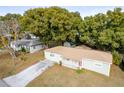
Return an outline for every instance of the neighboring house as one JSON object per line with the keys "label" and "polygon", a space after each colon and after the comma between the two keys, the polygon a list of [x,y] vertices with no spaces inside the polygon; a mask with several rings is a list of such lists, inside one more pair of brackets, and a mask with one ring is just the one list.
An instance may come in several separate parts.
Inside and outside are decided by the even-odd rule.
{"label": "neighboring house", "polygon": [[64,42],[63,46],[68,47],[75,47],[75,44],[72,42]]}
{"label": "neighboring house", "polygon": [[112,62],[112,55],[109,53],[93,50],[89,50],[83,49],[72,48],[59,46],[57,47],[56,47],[44,50],[45,58],[54,62],[60,63],[64,66],[69,67],[75,69],[80,69],[82,68],[90,70],[103,74],[107,76],[109,76],[110,72],[110,70]]}
{"label": "neighboring house", "polygon": [[64,45],[63,46],[67,47],[71,47],[71,44],[68,42],[64,42]]}
{"label": "neighboring house", "polygon": [[10,46],[16,51],[18,51],[22,49],[23,48],[25,48],[27,52],[33,53],[41,49],[43,49],[44,46],[42,44],[39,40],[38,38],[35,38],[31,39],[23,39],[11,42],[11,45]]}

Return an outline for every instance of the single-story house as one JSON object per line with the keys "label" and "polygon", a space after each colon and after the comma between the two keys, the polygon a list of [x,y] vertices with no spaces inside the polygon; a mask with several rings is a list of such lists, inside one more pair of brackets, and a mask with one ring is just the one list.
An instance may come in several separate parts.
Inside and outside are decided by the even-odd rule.
{"label": "single-story house", "polygon": [[12,48],[16,51],[18,51],[22,49],[23,48],[25,48],[27,52],[33,53],[39,50],[44,48],[43,44],[40,42],[38,38],[34,38],[30,39],[24,39],[18,40],[11,42],[10,47],[11,45],[11,49]]}
{"label": "single-story house", "polygon": [[112,62],[112,57],[111,53],[103,52],[95,50],[80,49],[67,47],[60,46],[56,46],[58,47],[51,48],[44,50],[45,58],[54,62],[60,63],[64,66],[69,67],[75,69],[82,69],[82,68],[90,70],[103,74],[107,76],[109,76],[110,72],[110,70]]}

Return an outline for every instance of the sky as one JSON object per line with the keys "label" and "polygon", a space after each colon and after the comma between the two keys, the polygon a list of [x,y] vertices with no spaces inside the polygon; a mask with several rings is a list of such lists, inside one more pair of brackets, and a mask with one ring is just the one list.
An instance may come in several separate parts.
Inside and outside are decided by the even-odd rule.
{"label": "sky", "polygon": [[[111,10],[112,10],[116,7],[114,6],[61,6],[59,7],[65,8],[72,12],[74,12],[78,11],[82,17],[94,15],[98,13],[106,13],[106,11]],[[31,8],[42,7],[46,7],[44,6],[0,6],[0,15],[6,15],[8,13],[17,13],[23,15],[23,13],[27,10]],[[124,6],[121,6],[122,10],[123,12],[124,10]]]}

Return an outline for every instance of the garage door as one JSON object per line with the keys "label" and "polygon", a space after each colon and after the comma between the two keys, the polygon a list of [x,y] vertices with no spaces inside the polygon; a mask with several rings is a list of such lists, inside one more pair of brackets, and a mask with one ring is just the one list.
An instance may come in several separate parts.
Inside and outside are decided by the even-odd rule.
{"label": "garage door", "polygon": [[109,76],[110,68],[110,64],[108,63],[103,63],[105,62],[94,60],[86,59],[82,61],[82,64],[83,68],[91,70],[105,75]]}
{"label": "garage door", "polygon": [[62,65],[70,68],[77,69],[79,67],[79,63],[73,60],[64,58],[62,60]]}

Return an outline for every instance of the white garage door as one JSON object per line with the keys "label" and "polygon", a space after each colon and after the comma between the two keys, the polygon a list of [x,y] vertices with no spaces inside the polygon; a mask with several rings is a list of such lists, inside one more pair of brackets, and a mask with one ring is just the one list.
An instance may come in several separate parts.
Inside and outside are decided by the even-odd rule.
{"label": "white garage door", "polygon": [[79,63],[73,60],[65,58],[63,58],[62,61],[62,65],[63,65],[70,68],[77,69],[79,67]]}
{"label": "white garage door", "polygon": [[83,68],[91,70],[105,75],[109,76],[110,68],[110,64],[109,63],[105,63],[101,61],[93,60],[88,59],[84,59],[83,61],[82,59],[82,64]]}

